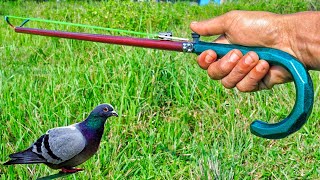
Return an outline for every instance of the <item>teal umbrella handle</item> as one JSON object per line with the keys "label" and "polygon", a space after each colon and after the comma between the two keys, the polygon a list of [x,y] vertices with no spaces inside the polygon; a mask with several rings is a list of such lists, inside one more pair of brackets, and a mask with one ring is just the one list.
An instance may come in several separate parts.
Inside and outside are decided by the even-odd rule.
{"label": "teal umbrella handle", "polygon": [[283,67],[290,72],[293,78],[295,84],[296,94],[296,99],[295,104],[290,114],[286,118],[281,121],[277,123],[271,124],[264,122],[260,120],[256,120],[251,124],[250,128],[252,133],[256,135],[264,138],[273,139],[278,139],[283,138],[295,132],[301,128],[307,120],[312,110],[314,98],[313,85],[311,78],[304,66],[301,62],[291,55],[285,52],[276,49],[259,47],[250,47],[238,45],[228,44],[209,43],[196,40],[192,45],[193,53],[199,54],[206,50],[210,49],[215,51],[220,58],[225,55],[231,50],[236,49],[240,50],[244,54],[250,51],[254,51],[258,54],[260,59],[264,59],[272,65],[279,65]]}

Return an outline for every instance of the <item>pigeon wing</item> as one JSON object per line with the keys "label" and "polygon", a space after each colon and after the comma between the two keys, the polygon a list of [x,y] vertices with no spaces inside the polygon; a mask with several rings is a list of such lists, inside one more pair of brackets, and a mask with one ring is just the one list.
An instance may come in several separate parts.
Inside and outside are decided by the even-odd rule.
{"label": "pigeon wing", "polygon": [[86,145],[86,140],[80,130],[76,128],[76,125],[70,125],[72,126],[61,127],[48,130],[47,133],[40,138],[38,140],[33,146],[33,152],[34,152],[42,156],[46,159],[48,163],[59,164],[69,160],[80,153],[84,149]]}

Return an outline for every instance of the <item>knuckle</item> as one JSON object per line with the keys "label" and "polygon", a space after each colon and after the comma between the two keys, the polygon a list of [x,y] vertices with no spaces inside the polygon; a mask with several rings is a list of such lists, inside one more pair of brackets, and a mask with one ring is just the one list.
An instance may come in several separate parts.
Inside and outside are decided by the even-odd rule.
{"label": "knuckle", "polygon": [[233,17],[238,15],[240,11],[238,10],[232,10],[227,13],[227,14],[229,17]]}
{"label": "knuckle", "polygon": [[249,73],[246,77],[247,78],[249,82],[257,82],[261,80],[261,79],[257,77],[252,74]]}
{"label": "knuckle", "polygon": [[275,72],[274,75],[274,84],[280,84],[288,81],[290,79],[288,78],[281,73],[277,72]]}
{"label": "knuckle", "polygon": [[223,75],[221,74],[226,75],[230,73],[230,71],[231,70],[227,69],[227,67],[221,66],[222,67],[218,67],[218,71],[220,72],[220,75]]}
{"label": "knuckle", "polygon": [[272,79],[270,75],[268,74],[266,77],[261,80],[259,85],[259,89],[272,89],[275,84],[275,82],[270,80]]}
{"label": "knuckle", "polygon": [[247,70],[245,68],[239,67],[236,69],[236,74],[242,75],[247,74]]}
{"label": "knuckle", "polygon": [[215,80],[219,80],[223,78],[224,76],[224,75],[223,71],[222,71],[220,66],[216,64],[213,64],[209,66],[207,72],[210,78]]}
{"label": "knuckle", "polygon": [[231,89],[235,87],[235,84],[234,83],[229,81],[226,79],[222,79],[222,81],[221,82],[224,87],[228,89]]}
{"label": "knuckle", "polygon": [[236,86],[237,89],[241,92],[251,92],[255,90],[256,88],[253,86],[246,86],[240,83],[239,82]]}
{"label": "knuckle", "polygon": [[230,65],[230,61],[229,63],[226,59],[220,59],[219,62],[220,60],[218,67],[217,65],[217,69],[222,73],[225,74],[229,74],[234,67],[235,66]]}
{"label": "knuckle", "polygon": [[217,80],[222,79],[213,71],[208,70],[207,73],[210,78],[214,80]]}
{"label": "knuckle", "polygon": [[273,85],[269,86],[268,87],[266,83],[263,82],[265,81],[262,81],[259,83],[258,90],[261,90],[272,89]]}
{"label": "knuckle", "polygon": [[269,72],[267,73],[270,74],[270,79],[273,79],[274,83],[275,84],[279,84],[291,81],[292,79],[292,77],[290,73],[282,67],[280,66],[272,66]]}
{"label": "knuckle", "polygon": [[272,89],[275,84],[273,83],[264,83],[265,90],[266,89]]}

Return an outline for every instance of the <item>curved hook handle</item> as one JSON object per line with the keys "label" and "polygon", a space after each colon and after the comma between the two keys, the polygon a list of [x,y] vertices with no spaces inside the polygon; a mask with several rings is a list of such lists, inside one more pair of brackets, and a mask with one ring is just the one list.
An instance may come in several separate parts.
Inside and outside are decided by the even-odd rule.
{"label": "curved hook handle", "polygon": [[258,120],[257,120],[252,123],[250,128],[252,133],[258,136],[265,138],[274,139],[278,139],[283,138],[295,132],[301,128],[307,120],[312,110],[314,97],[313,84],[309,74],[308,73],[301,62],[299,62],[296,58],[285,52],[275,49],[270,48],[254,47],[250,47],[230,44],[226,44],[208,43],[200,41],[195,41],[193,44],[193,53],[199,54],[204,51],[210,49],[214,50],[217,54],[219,58],[223,56],[233,49],[238,49],[244,54],[250,51],[254,51],[258,54],[260,58],[265,60],[274,65],[279,65],[283,67],[290,72],[293,78],[295,84],[296,92],[296,99],[295,104],[290,114],[286,118],[281,121],[277,123],[271,124]]}
{"label": "curved hook handle", "polygon": [[[10,28],[11,26],[14,30],[15,28],[14,24],[13,26],[12,24],[9,20],[9,16],[5,16],[5,21],[9,24]],[[19,27],[20,27],[24,26],[28,21],[29,23],[29,19],[25,19],[21,24]]]}

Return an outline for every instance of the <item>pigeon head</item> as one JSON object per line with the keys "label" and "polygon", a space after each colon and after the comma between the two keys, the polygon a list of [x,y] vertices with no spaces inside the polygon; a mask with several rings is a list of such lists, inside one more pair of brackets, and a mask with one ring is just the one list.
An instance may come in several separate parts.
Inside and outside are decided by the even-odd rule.
{"label": "pigeon head", "polygon": [[102,104],[95,107],[95,108],[86,119],[86,120],[80,123],[81,125],[82,126],[87,127],[90,129],[103,129],[105,123],[107,119],[108,118],[114,116],[118,116],[118,115],[114,110],[113,106],[109,104]]}
{"label": "pigeon head", "polygon": [[95,118],[99,118],[106,119],[112,116],[114,116],[118,117],[118,115],[114,110],[113,106],[109,104],[100,104],[102,105],[98,105],[91,113],[90,116]]}

